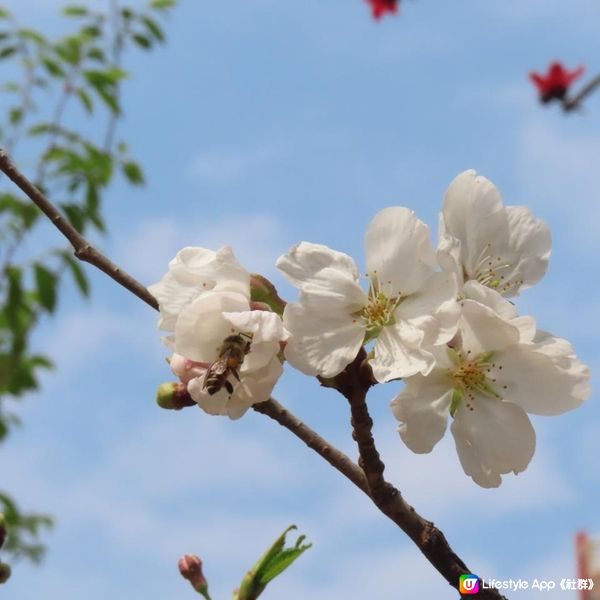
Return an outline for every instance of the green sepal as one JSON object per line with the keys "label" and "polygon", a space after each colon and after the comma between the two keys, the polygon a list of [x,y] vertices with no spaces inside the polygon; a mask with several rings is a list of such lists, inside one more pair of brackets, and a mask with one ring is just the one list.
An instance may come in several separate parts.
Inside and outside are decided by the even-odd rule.
{"label": "green sepal", "polygon": [[287,303],[282,299],[280,298],[274,285],[266,278],[260,274],[252,273],[250,276],[250,298],[252,302],[262,303],[267,305],[271,310],[281,316]]}
{"label": "green sepal", "polygon": [[459,406],[462,400],[464,395],[461,390],[455,388],[454,390],[453,388],[451,403],[449,411],[452,418],[454,418],[455,413]]}

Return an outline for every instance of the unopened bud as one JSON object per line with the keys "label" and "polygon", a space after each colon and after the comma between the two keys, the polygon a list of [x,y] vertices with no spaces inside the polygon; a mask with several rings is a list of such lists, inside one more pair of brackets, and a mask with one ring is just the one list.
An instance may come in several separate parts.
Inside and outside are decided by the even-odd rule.
{"label": "unopened bud", "polygon": [[11,569],[10,565],[4,563],[0,563],[0,584],[4,584],[10,578],[11,574]]}
{"label": "unopened bud", "polygon": [[4,516],[1,512],[0,515],[0,549],[3,546],[7,536],[7,532],[6,521]]}
{"label": "unopened bud", "polygon": [[178,560],[179,571],[183,578],[189,581],[195,591],[203,595],[207,600],[211,600],[208,592],[208,583],[203,574],[202,569],[202,562],[198,556],[194,555],[185,555]]}
{"label": "unopened bud", "polygon": [[275,312],[281,316],[286,305],[286,302],[278,296],[276,288],[270,281],[260,274],[253,273],[250,277],[250,283],[251,301],[254,303],[261,303],[266,305],[274,312]]}
{"label": "unopened bud", "polygon": [[185,385],[172,382],[162,384],[157,388],[156,401],[159,407],[169,410],[180,410],[185,407],[189,406],[193,406],[196,404],[191,398],[188,393]]}

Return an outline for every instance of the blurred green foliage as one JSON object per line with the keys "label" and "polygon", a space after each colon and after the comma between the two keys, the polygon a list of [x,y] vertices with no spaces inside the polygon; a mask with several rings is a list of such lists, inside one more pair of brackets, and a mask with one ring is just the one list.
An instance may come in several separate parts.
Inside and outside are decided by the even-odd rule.
{"label": "blurred green foliage", "polygon": [[[0,119],[0,144],[26,173],[62,210],[72,225],[82,233],[105,230],[102,209],[103,194],[118,174],[135,187],[144,184],[143,170],[128,154],[127,145],[116,138],[117,124],[122,113],[121,89],[129,74],[123,66],[124,52],[131,47],[148,51],[165,41],[161,20],[175,5],[175,0],[151,0],[143,10],[130,8],[117,0],[108,0],[104,11],[93,10],[83,4],[65,6],[62,10],[68,34],[52,40],[42,32],[25,27],[0,3],[0,68],[9,79],[0,83],[0,95],[6,105]],[[43,317],[55,313],[63,280],[69,276],[83,297],[90,294],[90,286],[85,273],[67,245],[44,248],[39,256],[30,256],[24,250],[27,240],[33,236],[42,213],[3,178],[0,183],[0,400],[0,443],[19,422],[10,405],[39,388],[39,371],[52,369],[52,359],[35,351],[30,344],[31,333]],[[9,535],[3,551],[12,559],[25,558],[38,562],[45,552],[39,540],[41,530],[53,524],[48,515],[24,513],[7,493],[0,489],[0,512],[5,514]],[[81,129],[93,131],[90,135],[82,133]],[[82,119],[89,127],[81,127]]]}

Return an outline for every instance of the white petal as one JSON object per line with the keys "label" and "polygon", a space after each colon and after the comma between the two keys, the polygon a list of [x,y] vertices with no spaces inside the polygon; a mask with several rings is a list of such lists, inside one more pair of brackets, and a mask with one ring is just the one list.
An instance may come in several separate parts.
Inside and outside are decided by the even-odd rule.
{"label": "white petal", "polygon": [[473,280],[468,280],[463,287],[462,292],[464,297],[478,302],[490,308],[502,318],[508,321],[517,317],[517,310],[514,304],[506,299],[498,292]]}
{"label": "white petal", "polygon": [[360,298],[363,292],[358,284],[359,278],[357,267],[353,259],[347,255],[333,250],[324,245],[301,242],[291,248],[288,253],[280,257],[277,262],[277,266],[291,283],[302,290],[334,297],[342,303],[349,303],[355,301],[356,295]]}
{"label": "white petal", "polygon": [[589,396],[591,392],[589,382],[589,369],[574,356],[569,345],[563,346],[564,339],[554,343],[547,340],[543,343],[539,344],[518,345],[499,354],[496,360],[503,368],[500,382],[507,388],[502,392],[505,399],[516,403],[529,413],[544,415],[557,415],[580,406]]}
{"label": "white petal", "polygon": [[[513,281],[521,281],[519,288],[524,289],[533,285],[543,277],[547,269],[551,248],[551,237],[550,232],[545,222],[534,217],[528,208],[521,206],[510,206],[505,209],[508,221],[509,233],[507,245],[511,255],[512,268],[507,271],[505,277]],[[514,293],[518,293],[518,287]]]}
{"label": "white petal", "polygon": [[424,331],[423,346],[438,345],[450,341],[456,333],[458,326],[458,321],[461,311],[457,301],[458,287],[456,276],[452,273],[442,273],[438,272],[433,274],[419,290],[401,302],[395,312],[395,320],[405,320],[411,325]]}
{"label": "white petal", "polygon": [[453,389],[449,386],[449,381],[438,374],[425,377],[418,375],[405,380],[406,388],[390,403],[394,415],[401,423],[398,429],[400,435],[405,444],[415,453],[429,453],[445,433]]}
{"label": "white petal", "polygon": [[460,461],[466,474],[482,487],[498,487],[501,483],[501,475],[511,472],[516,474],[525,470],[531,460],[535,450],[535,433],[527,415],[520,407],[508,402],[483,398],[478,398],[468,406],[464,402],[458,407],[451,427]]}
{"label": "white petal", "polygon": [[408,377],[420,373],[425,374],[430,371],[434,364],[434,356],[421,348],[424,335],[423,331],[412,326],[406,322],[401,321],[392,326],[384,327],[378,336],[373,349],[374,357],[369,360],[375,379],[380,382],[385,382],[404,377]]}
{"label": "white petal", "polygon": [[338,374],[356,357],[364,339],[365,330],[361,320],[342,312],[322,312],[301,302],[287,304],[283,316],[284,326],[290,333],[285,350],[285,356],[291,365],[308,375],[320,375],[324,377],[332,377]]}
{"label": "white petal", "polygon": [[238,332],[229,321],[223,317],[223,312],[247,311],[250,307],[246,296],[232,292],[222,292],[212,291],[204,294],[182,310],[177,320],[175,328],[175,344],[177,353],[182,355],[189,359],[201,362],[212,362],[216,360],[221,347],[226,337]]}
{"label": "white petal", "polygon": [[250,374],[252,372],[263,368],[277,355],[278,355],[281,349],[279,342],[255,342],[253,341],[251,345],[249,354],[246,355],[241,368],[241,372]]}
{"label": "white petal", "polygon": [[283,371],[283,367],[278,359],[274,358],[265,368],[242,377],[240,381],[236,386],[227,407],[227,414],[232,419],[238,419],[254,404],[266,401],[270,398],[273,389],[276,383]]}
{"label": "white petal", "polygon": [[459,174],[451,183],[445,195],[442,212],[444,225],[443,233],[460,240],[462,257],[461,262],[467,274],[472,276],[478,264],[491,252],[498,252],[495,248],[498,242],[504,243],[508,234],[508,224],[499,193],[495,186],[483,176],[476,176],[475,171],[470,170]]}
{"label": "white petal", "polygon": [[286,339],[287,332],[285,332],[282,319],[277,313],[259,310],[240,312],[235,313],[225,312],[224,317],[232,323],[236,329],[240,331],[253,334],[253,343],[258,343],[272,341],[282,341]]}
{"label": "white petal", "polygon": [[204,385],[204,377],[199,377],[189,381],[187,388],[192,398],[207,414],[214,415],[227,415],[227,406],[229,399],[229,395],[226,389],[223,388],[213,395],[209,394]]}
{"label": "white petal", "polygon": [[159,304],[161,316],[159,320],[159,328],[165,330],[173,330],[178,315],[184,307],[205,292],[215,289],[234,291],[249,297],[249,275],[236,260],[230,247],[225,246],[217,252],[199,247],[186,247],[179,251],[173,260],[169,264],[169,270],[159,283],[149,286],[149,291],[155,296]]}
{"label": "white petal", "polygon": [[367,271],[372,280],[377,281],[381,290],[389,297],[412,294],[424,285],[437,265],[435,253],[431,244],[429,228],[415,216],[413,211],[403,207],[390,207],[378,212],[367,229],[365,240]]}
{"label": "white petal", "polygon": [[504,320],[491,309],[475,301],[466,299],[461,303],[463,308],[459,326],[463,349],[470,350],[474,355],[490,351],[500,351],[519,342],[520,336],[519,328]]}

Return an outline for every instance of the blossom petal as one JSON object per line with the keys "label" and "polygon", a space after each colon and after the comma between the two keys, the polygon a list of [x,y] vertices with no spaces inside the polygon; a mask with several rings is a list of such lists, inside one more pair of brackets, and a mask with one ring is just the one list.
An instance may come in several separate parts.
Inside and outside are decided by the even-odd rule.
{"label": "blossom petal", "polygon": [[331,249],[324,245],[305,242],[300,242],[294,246],[284,255],[277,260],[277,266],[291,283],[302,290],[330,297],[345,305],[362,301],[364,294],[358,283],[359,279],[358,271],[354,260],[348,255]]}
{"label": "blossom petal", "polygon": [[529,413],[544,415],[558,415],[580,406],[589,396],[591,392],[589,381],[590,373],[588,367],[575,357],[569,344],[560,338],[548,339],[553,337],[546,333],[547,337],[542,344],[522,344],[499,354],[497,360],[503,366],[501,382],[506,388],[505,399],[517,404]]}
{"label": "blossom petal", "polygon": [[458,285],[456,277],[453,273],[436,272],[432,274],[424,285],[412,295],[402,300],[395,312],[395,320],[405,320],[413,326],[423,330],[424,334],[423,346],[436,345],[448,342],[456,334],[460,312],[460,307],[456,299],[458,294]]}
{"label": "blossom petal", "polygon": [[459,327],[462,340],[462,347],[475,355],[485,352],[502,350],[519,342],[520,336],[520,331],[518,327],[504,320],[490,308],[472,300],[466,299],[461,303],[463,308]]}
{"label": "blossom petal", "polygon": [[501,475],[511,472],[518,474],[526,469],[535,451],[535,432],[525,411],[515,404],[487,398],[478,398],[476,402],[469,404],[461,403],[456,412],[451,427],[460,461],[465,472],[479,485],[486,488],[497,487],[502,483]]}
{"label": "blossom petal", "polygon": [[252,372],[241,378],[241,380],[236,386],[233,394],[227,406],[227,414],[232,419],[238,419],[254,404],[269,400],[273,389],[276,383],[283,371],[283,368],[279,360],[275,357],[261,370]]}
{"label": "blossom petal", "polygon": [[547,269],[551,248],[551,235],[546,223],[540,219],[535,218],[527,207],[521,206],[510,206],[505,209],[508,221],[507,259],[511,263],[511,267],[504,273],[505,279],[514,282],[521,282],[514,291],[515,295],[519,290],[530,287],[543,277]]}
{"label": "blossom petal", "polygon": [[220,292],[212,291],[204,294],[183,309],[178,317],[175,328],[175,340],[176,352],[191,360],[202,362],[212,362],[216,360],[224,339],[230,335],[238,332],[223,315],[224,312],[241,312],[249,309],[248,299],[243,295],[232,292]]}
{"label": "blossom petal", "polygon": [[412,210],[402,207],[389,207],[379,212],[371,222],[366,232],[365,241],[367,271],[372,280],[377,282],[380,290],[390,297],[412,294],[422,287],[429,278],[437,265],[435,254],[430,241],[430,232],[428,226],[418,219]]}
{"label": "blossom petal", "polygon": [[461,262],[468,275],[473,276],[477,266],[498,242],[506,239],[508,232],[508,224],[503,208],[500,193],[492,183],[484,177],[476,175],[475,171],[469,170],[460,174],[452,181],[445,194],[442,212],[444,228],[442,233],[458,239],[461,243]]}
{"label": "blossom petal", "polygon": [[238,312],[224,312],[223,316],[234,325],[234,327],[240,331],[253,334],[253,343],[258,343],[272,341],[282,341],[286,339],[288,333],[284,330],[282,318],[276,313],[268,311],[258,310]]}
{"label": "blossom petal", "polygon": [[249,274],[237,261],[230,247],[225,246],[216,252],[201,247],[186,247],[179,251],[169,264],[169,270],[157,284],[149,286],[149,290],[156,298],[159,304],[160,310],[159,329],[171,331],[175,328],[177,317],[183,308],[200,295],[213,289],[233,291],[249,297]]}
{"label": "blossom petal", "polygon": [[375,379],[380,382],[385,382],[414,375],[418,373],[427,374],[434,365],[434,358],[432,354],[420,348],[424,337],[423,331],[411,325],[404,320],[392,326],[384,327],[378,336],[373,351],[375,356],[368,361],[372,369]]}
{"label": "blossom petal", "polygon": [[438,377],[416,375],[407,379],[405,389],[390,403],[394,415],[401,423],[398,429],[400,436],[409,449],[416,453],[429,453],[435,445],[443,436],[446,429],[453,391],[448,382],[441,373]]}
{"label": "blossom petal", "polygon": [[291,333],[285,348],[285,356],[291,365],[308,375],[320,375],[324,377],[333,377],[342,371],[356,356],[362,345],[365,332],[364,326],[361,321],[349,314],[342,312],[321,312],[313,305],[301,302],[287,304],[283,317],[285,328]]}

